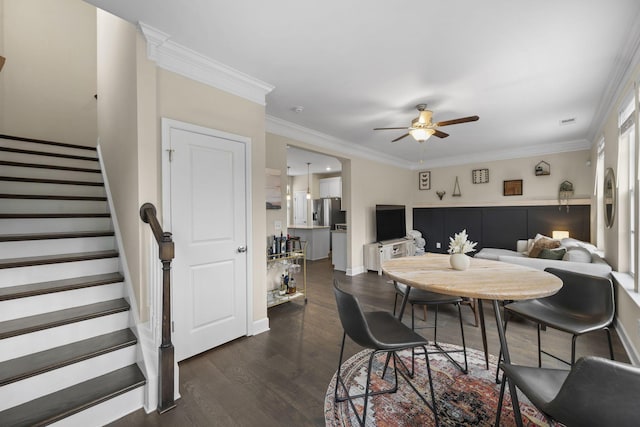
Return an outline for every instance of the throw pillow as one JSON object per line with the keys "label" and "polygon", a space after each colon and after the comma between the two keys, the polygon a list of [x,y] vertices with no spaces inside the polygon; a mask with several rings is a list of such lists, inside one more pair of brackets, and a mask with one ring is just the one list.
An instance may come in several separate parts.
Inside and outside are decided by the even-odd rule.
{"label": "throw pillow", "polygon": [[570,247],[563,258],[563,260],[568,261],[586,263],[592,263],[592,255],[586,248],[580,247]]}
{"label": "throw pillow", "polygon": [[558,249],[550,249],[542,248],[538,256],[538,258],[544,259],[555,260],[562,260],[566,252],[566,249],[562,248]]}
{"label": "throw pillow", "polygon": [[560,241],[545,237],[542,237],[538,239],[537,238],[534,244],[529,253],[529,257],[533,258],[537,258],[540,253],[542,249],[557,249],[560,245]]}

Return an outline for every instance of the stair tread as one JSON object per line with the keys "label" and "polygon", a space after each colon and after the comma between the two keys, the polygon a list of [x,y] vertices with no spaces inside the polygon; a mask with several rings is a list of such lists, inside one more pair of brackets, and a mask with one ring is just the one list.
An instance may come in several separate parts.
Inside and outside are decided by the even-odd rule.
{"label": "stair tread", "polygon": [[39,233],[35,234],[20,234],[0,235],[0,242],[2,242],[36,240],[44,240],[61,239],[78,238],[97,237],[114,236],[116,232],[109,230],[103,231],[90,231],[68,232]]}
{"label": "stair tread", "polygon": [[103,196],[81,196],[59,195],[45,195],[41,194],[37,195],[33,194],[19,194],[1,193],[0,196],[1,199],[32,199],[67,200],[92,201],[107,201],[107,197]]}
{"label": "stair tread", "polygon": [[105,258],[111,258],[119,256],[117,250],[107,250],[105,251],[83,252],[78,253],[62,254],[48,255],[32,257],[15,258],[0,260],[0,269],[7,268],[13,268],[22,267],[69,262],[91,260]]}
{"label": "stair tread", "polygon": [[0,151],[24,154],[44,156],[62,158],[76,160],[92,161],[97,162],[99,159],[96,157],[92,157],[76,155],[43,151],[35,150],[22,149],[10,147],[4,147],[0,146]]}
{"label": "stair tread", "polygon": [[65,147],[86,150],[93,151],[97,151],[95,147],[81,145],[68,143],[64,143],[55,141],[44,140],[31,138],[22,137],[0,134],[0,139],[13,140],[35,143],[38,143],[48,145]]}
{"label": "stair tread", "polygon": [[113,300],[104,301],[87,305],[70,308],[32,316],[0,322],[0,339],[6,338],[73,323],[125,311],[130,307],[126,300],[122,298]]}
{"label": "stair tread", "polygon": [[69,365],[136,344],[138,339],[130,329],[123,329],[50,349],[9,360],[0,363],[0,386],[2,386]]}
{"label": "stair tread", "polygon": [[51,179],[41,178],[13,177],[15,176],[0,176],[0,181],[20,182],[29,183],[55,184],[66,185],[93,186],[99,187],[103,187],[105,183],[92,181],[72,180]]}
{"label": "stair tread", "polygon": [[0,219],[31,219],[74,218],[106,218],[110,217],[110,213],[0,213]]}
{"label": "stair tread", "polygon": [[121,282],[125,279],[120,273],[108,273],[97,275],[87,276],[69,279],[35,283],[23,285],[0,288],[0,301],[28,297],[50,293],[59,292]]}
{"label": "stair tread", "polygon": [[86,168],[71,166],[53,165],[37,163],[32,163],[9,161],[5,161],[0,161],[0,165],[9,166],[31,168],[47,169],[60,170],[80,172],[95,173],[101,173],[101,169],[90,168]]}
{"label": "stair tread", "polygon": [[34,400],[7,410],[0,413],[0,418],[5,423],[14,427],[23,426],[41,426],[55,422],[112,398],[144,385],[147,381],[137,365],[130,365],[123,368]]}

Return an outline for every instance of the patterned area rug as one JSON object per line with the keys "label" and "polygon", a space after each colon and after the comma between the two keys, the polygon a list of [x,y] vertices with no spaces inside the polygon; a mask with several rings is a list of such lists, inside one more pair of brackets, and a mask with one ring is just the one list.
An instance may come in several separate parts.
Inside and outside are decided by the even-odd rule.
{"label": "patterned area rug", "polygon": [[[465,375],[441,354],[429,354],[440,426],[494,426],[500,387],[494,381],[496,357],[490,355],[490,369],[486,371],[483,352],[467,349],[469,373]],[[434,415],[401,376],[398,376],[399,388],[396,393],[379,395],[369,398],[366,426],[434,426]],[[358,422],[348,402],[334,403],[334,391],[336,378],[335,373],[328,388],[325,400],[325,420],[327,426],[359,426]],[[367,366],[370,350],[362,350],[343,363],[343,377],[352,394],[364,393]],[[547,426],[544,418],[523,395],[519,394],[521,412],[525,426]],[[376,375],[372,377],[372,390],[382,390],[393,386],[392,369],[388,370],[384,381],[380,378],[386,355],[382,354],[375,357],[373,368]],[[416,361],[416,375],[412,381],[430,402],[427,371],[423,356],[417,356]],[[511,426],[515,425],[511,403],[507,389],[501,417],[501,426]],[[411,362],[410,350],[398,353],[408,367]],[[361,415],[363,399],[355,399],[356,407]],[[442,344],[444,349],[461,349],[457,346]],[[462,361],[462,352],[451,356]],[[339,396],[343,390],[339,388]]]}

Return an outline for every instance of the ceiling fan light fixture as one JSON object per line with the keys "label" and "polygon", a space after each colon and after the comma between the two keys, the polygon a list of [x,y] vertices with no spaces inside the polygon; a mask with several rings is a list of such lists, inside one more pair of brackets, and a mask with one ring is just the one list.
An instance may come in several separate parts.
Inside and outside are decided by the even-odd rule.
{"label": "ceiling fan light fixture", "polygon": [[435,132],[433,129],[423,129],[417,128],[419,129],[411,129],[409,132],[412,137],[418,142],[424,142],[430,138]]}

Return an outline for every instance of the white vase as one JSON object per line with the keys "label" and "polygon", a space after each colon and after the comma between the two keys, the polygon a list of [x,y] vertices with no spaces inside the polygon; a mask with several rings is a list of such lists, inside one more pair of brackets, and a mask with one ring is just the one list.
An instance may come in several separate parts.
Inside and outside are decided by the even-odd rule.
{"label": "white vase", "polygon": [[465,254],[460,253],[450,254],[450,263],[453,269],[463,271],[469,268],[470,262],[470,258]]}

